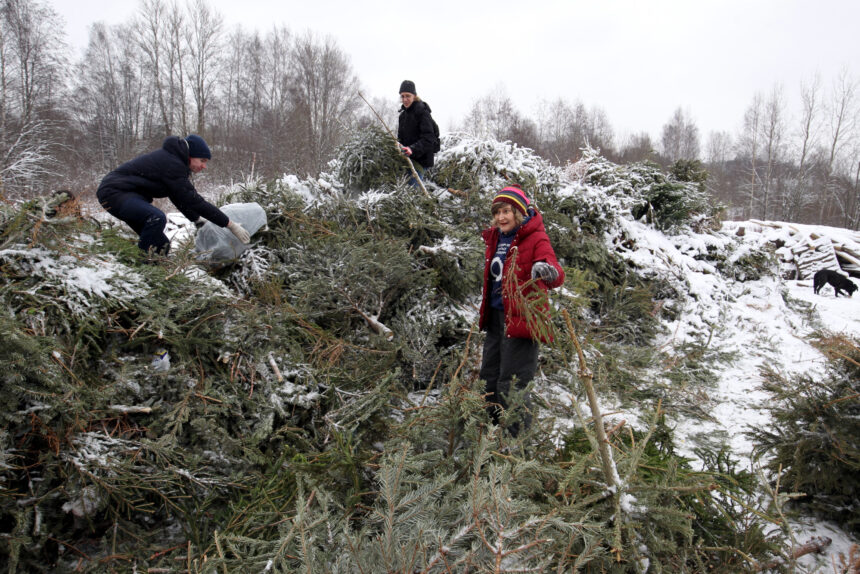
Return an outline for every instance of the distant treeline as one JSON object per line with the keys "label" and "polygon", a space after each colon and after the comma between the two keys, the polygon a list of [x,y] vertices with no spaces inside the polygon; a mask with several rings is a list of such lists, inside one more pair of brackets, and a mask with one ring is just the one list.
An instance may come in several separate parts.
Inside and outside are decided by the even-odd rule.
{"label": "distant treeline", "polygon": [[[122,161],[158,146],[165,135],[198,133],[214,144],[219,167],[207,176],[226,183],[251,176],[315,175],[324,169],[350,131],[378,121],[360,98],[361,87],[348,58],[334,40],[309,33],[297,35],[281,25],[264,34],[230,27],[205,0],[170,3],[163,0],[141,0],[135,16],[121,25],[93,24],[87,48],[79,61],[71,61],[63,23],[48,1],[39,0],[0,0],[0,197],[11,199],[39,195],[60,187],[91,191],[102,174]],[[649,160],[671,168],[675,163],[707,171],[706,186],[728,206],[728,217],[773,219],[860,228],[860,104],[857,78],[847,69],[834,79],[812,78],[797,89],[798,106],[789,106],[786,87],[776,85],[768,95],[754,94],[738,132],[710,132],[704,141],[689,112],[678,108],[656,139],[646,132],[619,139],[603,109],[561,99],[545,102],[532,118],[522,114],[505,95],[489,94],[476,102],[457,128],[477,136],[513,141],[560,165],[578,160],[582,147],[591,146],[616,163]],[[396,124],[396,100],[371,102],[391,127]],[[789,107],[800,109],[790,116]]]}

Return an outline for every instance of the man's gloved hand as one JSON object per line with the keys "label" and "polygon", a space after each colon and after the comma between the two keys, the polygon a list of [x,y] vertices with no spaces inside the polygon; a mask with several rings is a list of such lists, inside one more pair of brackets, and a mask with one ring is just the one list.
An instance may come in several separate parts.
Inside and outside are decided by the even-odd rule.
{"label": "man's gloved hand", "polygon": [[403,154],[407,156],[407,157],[411,156],[413,152],[409,146],[402,146],[401,149]]}
{"label": "man's gloved hand", "polygon": [[533,279],[541,279],[547,283],[553,283],[558,278],[559,274],[557,270],[551,265],[543,261],[540,261],[533,264],[531,275]]}
{"label": "man's gloved hand", "polygon": [[250,236],[246,230],[239,224],[235,222],[231,221],[227,224],[227,227],[236,237],[241,243],[246,244],[250,243]]}
{"label": "man's gloved hand", "polygon": [[198,220],[193,221],[194,227],[198,230],[204,226],[206,222],[207,221],[201,218],[196,219]]}

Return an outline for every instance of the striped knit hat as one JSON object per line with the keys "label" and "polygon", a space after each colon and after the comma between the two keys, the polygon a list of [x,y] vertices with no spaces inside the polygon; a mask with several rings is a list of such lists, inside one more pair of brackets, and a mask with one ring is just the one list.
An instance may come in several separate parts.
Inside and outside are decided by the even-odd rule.
{"label": "striped knit hat", "polygon": [[504,202],[509,204],[520,211],[526,217],[530,201],[522,190],[516,186],[509,186],[504,188],[496,194],[493,200],[493,203],[500,202]]}

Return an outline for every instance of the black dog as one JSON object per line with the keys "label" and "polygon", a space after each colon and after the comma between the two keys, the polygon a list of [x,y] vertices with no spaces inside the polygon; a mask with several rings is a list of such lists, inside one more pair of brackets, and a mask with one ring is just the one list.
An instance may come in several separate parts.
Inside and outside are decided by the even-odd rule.
{"label": "black dog", "polygon": [[836,298],[842,290],[850,297],[858,288],[856,284],[836,271],[825,269],[821,269],[814,274],[813,281],[814,294],[817,294],[824,285],[828,283],[834,287]]}

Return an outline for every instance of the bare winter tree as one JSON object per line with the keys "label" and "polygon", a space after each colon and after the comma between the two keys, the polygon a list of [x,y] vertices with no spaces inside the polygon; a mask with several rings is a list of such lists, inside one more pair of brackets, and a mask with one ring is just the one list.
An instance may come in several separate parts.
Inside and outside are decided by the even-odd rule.
{"label": "bare winter tree", "polygon": [[577,134],[575,132],[577,124],[573,107],[560,98],[551,102],[543,102],[539,107],[538,116],[538,135],[540,142],[540,151],[544,157],[558,164],[562,164],[572,159],[577,151],[576,144]]}
{"label": "bare winter tree", "polygon": [[254,125],[258,120],[260,111],[263,106],[263,69],[264,65],[263,44],[259,34],[247,35],[241,29],[237,29],[228,37],[226,54],[222,62],[220,81],[221,91],[220,113],[218,117],[218,123],[226,138],[237,138],[242,127]]}
{"label": "bare winter tree", "polygon": [[860,229],[860,142],[855,142],[852,154],[853,176],[850,184],[851,200],[847,212],[849,216],[847,227],[854,230]]}
{"label": "bare winter tree", "polygon": [[493,92],[475,100],[463,123],[463,131],[480,138],[490,138],[500,141],[506,140],[517,114],[511,98],[505,94],[503,90],[497,90]]}
{"label": "bare winter tree", "polygon": [[185,61],[187,57],[185,39],[188,35],[184,13],[178,4],[177,0],[173,0],[169,7],[166,19],[169,42],[167,51],[168,57],[168,75],[169,97],[172,107],[178,115],[178,125],[175,129],[170,131],[185,134],[189,132],[188,114],[186,96],[186,76]]}
{"label": "bare winter tree", "polygon": [[797,134],[798,150],[798,162],[794,171],[787,184],[782,198],[780,219],[784,221],[796,221],[805,208],[814,201],[812,190],[815,163],[812,159],[812,155],[818,143],[819,129],[819,118],[821,102],[820,87],[820,80],[817,75],[809,82],[802,82],[801,87],[801,111]]}
{"label": "bare winter tree", "polygon": [[700,146],[698,128],[693,120],[679,106],[674,113],[671,119],[663,126],[661,139],[662,147],[662,152],[668,163],[672,164],[681,159],[698,159]]}
{"label": "bare winter tree", "polygon": [[517,110],[509,96],[505,94],[503,90],[496,90],[496,92],[483,97],[475,101],[463,124],[462,130],[478,137],[487,137],[502,141],[510,141],[522,146],[534,148],[538,142],[536,127],[532,121],[525,117]]}
{"label": "bare winter tree", "polygon": [[735,186],[731,176],[730,162],[733,158],[733,142],[731,134],[726,131],[711,131],[708,136],[705,152],[705,161],[707,170],[709,174],[706,184],[707,189],[716,197],[729,199],[729,204],[736,205]]}
{"label": "bare winter tree", "polygon": [[304,145],[306,152],[299,169],[310,174],[318,175],[334,154],[336,146],[341,143],[360,101],[358,97],[358,83],[348,59],[331,37],[321,41],[309,33],[295,40],[290,72],[291,88],[293,95],[295,125],[300,128],[294,145]]}
{"label": "bare winter tree", "polygon": [[656,152],[654,144],[650,136],[647,132],[640,132],[626,137],[619,146],[618,155],[618,160],[624,163],[637,162],[653,159]]}
{"label": "bare winter tree", "polygon": [[731,157],[733,144],[731,134],[726,131],[713,131],[709,133],[706,149],[706,156],[705,161],[709,164],[726,164]]}
{"label": "bare winter tree", "polygon": [[738,147],[738,155],[742,157],[749,167],[749,181],[746,188],[748,199],[748,204],[743,216],[745,218],[752,217],[756,203],[757,197],[756,191],[759,185],[758,168],[757,164],[760,142],[760,131],[762,122],[763,110],[761,94],[756,94],[752,102],[745,113],[743,124],[743,129],[739,138]]}
{"label": "bare winter tree", "polygon": [[[272,173],[265,152],[272,130],[284,131],[283,124],[272,125],[267,110],[271,89],[266,87],[268,80],[274,73],[269,62],[273,42],[269,39],[263,39],[258,32],[246,33],[240,28],[236,28],[227,38],[221,56],[218,79],[219,89],[208,121],[209,131],[227,153],[219,161],[219,170],[232,178],[244,178],[262,173]],[[278,30],[273,33],[280,36],[282,31]]]}
{"label": "bare winter tree", "polygon": [[297,159],[300,155],[291,122],[294,105],[291,87],[290,70],[292,54],[292,36],[286,27],[279,27],[271,31],[264,40],[263,48],[263,77],[262,120],[259,127],[260,133],[266,136],[260,144],[263,155],[263,165],[279,170],[298,167]]}
{"label": "bare winter tree", "polygon": [[614,148],[614,131],[604,109],[594,106],[589,110],[586,134],[586,138],[590,146],[598,148],[610,155]]}
{"label": "bare winter tree", "polygon": [[134,26],[135,36],[149,63],[149,77],[154,86],[156,98],[160,111],[163,136],[187,131],[187,111],[185,99],[185,80],[183,72],[183,57],[184,38],[188,36],[185,26],[185,21],[180,7],[175,1],[169,5],[163,0],[142,0]]}
{"label": "bare winter tree", "polygon": [[844,178],[840,178],[840,168],[847,173],[852,173],[853,162],[846,157],[846,150],[850,149],[857,135],[858,120],[857,97],[858,81],[843,69],[839,76],[835,81],[828,108],[826,161],[825,159],[824,172],[826,197],[821,206],[821,222],[830,221],[846,226],[851,218],[849,206],[852,202],[852,193],[849,186],[846,187]]}
{"label": "bare winter tree", "polygon": [[169,107],[169,102],[165,95],[166,91],[164,86],[163,69],[165,57],[164,52],[168,41],[165,29],[166,6],[162,0],[141,0],[138,19],[134,23],[135,36],[140,47],[149,60],[150,69],[149,73],[154,84],[155,94],[160,112],[163,134],[167,135],[171,132],[172,124],[172,111]]}
{"label": "bare winter tree", "polygon": [[761,211],[759,217],[766,218],[771,217],[772,206],[774,195],[779,196],[781,190],[777,188],[779,164],[783,161],[783,156],[785,129],[785,105],[781,86],[776,85],[772,90],[764,109],[761,138],[765,162],[761,194]]}
{"label": "bare winter tree", "polygon": [[511,127],[508,137],[509,140],[521,146],[536,150],[540,143],[537,133],[537,127],[534,121],[524,116],[517,114]]}
{"label": "bare winter tree", "polygon": [[206,135],[206,115],[208,103],[213,98],[217,61],[222,41],[223,31],[223,17],[208,5],[205,0],[190,0],[188,4],[189,24],[190,35],[187,41],[189,65],[187,67],[191,88],[191,93],[196,107],[196,119],[193,131],[201,135]]}
{"label": "bare winter tree", "polygon": [[602,109],[595,107],[589,111],[582,102],[576,102],[573,106],[561,99],[551,102],[545,102],[540,105],[538,113],[537,130],[539,140],[538,151],[550,160],[560,164],[577,159],[582,148],[590,146],[599,149],[608,154],[612,152],[614,135],[610,122]]}
{"label": "bare winter tree", "polygon": [[142,151],[141,142],[152,136],[151,131],[159,110],[150,97],[155,94],[148,80],[145,65],[128,26],[107,27],[103,24],[95,24],[91,29],[88,47],[82,60],[77,69],[73,102],[75,116],[80,126],[87,135],[83,140],[84,156],[102,172]]}
{"label": "bare winter tree", "polygon": [[[401,104],[393,95],[387,98],[378,96],[374,96],[370,98],[370,106],[359,107],[356,123],[360,127],[364,127],[372,125],[381,126],[380,121],[376,114],[382,118],[382,122],[391,132],[396,134],[397,130],[399,111]],[[449,126],[448,130],[457,129]],[[396,94],[396,90],[392,93]],[[366,98],[368,94],[364,94]],[[440,124],[440,129],[443,129]]]}
{"label": "bare winter tree", "polygon": [[58,16],[51,8],[35,0],[1,0],[0,5],[0,193],[29,194],[39,192],[47,176],[53,173],[54,155],[58,150],[59,135],[55,123],[59,115],[61,94],[65,80],[64,41]]}

